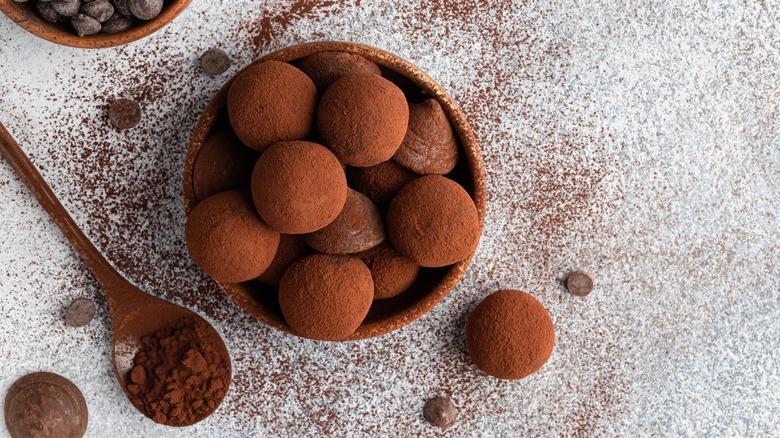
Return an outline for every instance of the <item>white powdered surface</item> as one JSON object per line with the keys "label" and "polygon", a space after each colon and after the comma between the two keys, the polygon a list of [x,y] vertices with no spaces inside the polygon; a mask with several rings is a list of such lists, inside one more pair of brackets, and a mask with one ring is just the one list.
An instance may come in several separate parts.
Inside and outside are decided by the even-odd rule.
{"label": "white powdered surface", "polygon": [[[158,426],[137,412],[119,389],[111,368],[109,321],[96,284],[62,236],[4,162],[0,164],[0,394],[25,373],[43,370],[65,375],[82,389],[90,409],[89,437],[359,436],[780,436],[780,79],[780,1],[727,1],[485,0],[327,1],[195,0],[183,14],[158,34],[119,49],[73,50],[40,40],[0,16],[0,116],[82,227],[115,266],[145,290],[203,313],[223,334],[233,357],[235,385],[216,414],[190,429]],[[291,44],[322,39],[358,41],[389,50],[416,63],[449,90],[471,122],[482,148],[488,180],[488,216],[478,252],[462,281],[442,303],[412,325],[377,339],[343,344],[312,342],[285,335],[252,320],[233,304],[191,262],[184,247],[181,172],[189,136],[208,99],[232,73],[260,55]],[[538,374],[517,382],[496,381],[473,368],[466,353],[464,335],[466,315],[484,296],[499,288],[517,288],[535,295],[551,312],[557,336],[554,354]],[[106,104],[117,96],[141,100],[145,116],[139,128],[119,133],[106,123]],[[438,394],[449,394],[461,410],[458,423],[443,433],[421,419],[424,400]],[[81,295],[96,299],[99,317],[83,330],[64,327],[63,308]],[[220,78],[202,75],[196,58],[211,46],[230,52],[235,66]],[[560,282],[575,269],[587,270],[596,280],[596,291],[586,299],[570,296]]]}

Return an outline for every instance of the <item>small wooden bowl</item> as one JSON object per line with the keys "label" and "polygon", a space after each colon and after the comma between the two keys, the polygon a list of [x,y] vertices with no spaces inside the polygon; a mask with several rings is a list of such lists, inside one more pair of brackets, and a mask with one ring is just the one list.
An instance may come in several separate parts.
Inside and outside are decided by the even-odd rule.
{"label": "small wooden bowl", "polygon": [[0,10],[12,20],[29,32],[46,40],[62,45],[78,48],[96,49],[114,47],[130,43],[150,35],[165,26],[183,11],[189,5],[192,0],[168,0],[161,14],[155,18],[133,27],[127,31],[114,34],[101,34],[79,37],[68,23],[49,23],[41,18],[32,1],[18,3],[11,0],[0,0]]}
{"label": "small wooden bowl", "polygon": [[[357,54],[378,64],[384,76],[398,85],[412,102],[419,102],[429,97],[437,99],[448,116],[459,141],[461,158],[457,167],[449,176],[459,182],[470,194],[476,204],[481,226],[484,221],[486,196],[484,168],[475,137],[463,114],[453,100],[440,85],[417,67],[393,54],[373,47],[353,43],[339,42],[317,42],[294,46],[266,55],[251,65],[271,60],[291,62],[315,53],[333,51]],[[408,290],[395,298],[375,301],[363,323],[348,340],[358,340],[382,335],[407,325],[426,313],[444,298],[460,279],[471,260],[473,253],[467,259],[448,267],[432,269],[422,268],[415,284]],[[262,322],[288,333],[295,334],[285,321],[278,303],[277,288],[252,281],[239,284],[216,282],[219,286],[236,304]],[[200,149],[216,127],[230,126],[226,111],[227,94],[232,78],[218,92],[206,108],[195,129],[185,163],[183,183],[184,187],[184,207],[187,215],[197,203],[193,183],[193,167]]]}

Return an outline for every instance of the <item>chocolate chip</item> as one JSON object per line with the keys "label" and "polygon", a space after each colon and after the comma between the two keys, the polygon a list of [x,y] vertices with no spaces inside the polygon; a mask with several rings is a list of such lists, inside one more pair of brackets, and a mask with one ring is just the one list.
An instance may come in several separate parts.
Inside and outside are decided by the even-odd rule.
{"label": "chocolate chip", "polygon": [[111,104],[109,108],[109,120],[115,127],[121,130],[129,129],[135,127],[140,121],[142,113],[140,105],[136,102],[129,99],[118,99]]}
{"label": "chocolate chip", "polygon": [[201,66],[204,72],[212,76],[219,76],[228,70],[231,66],[231,61],[229,55],[223,51],[218,49],[208,49],[202,56],[200,60]]}
{"label": "chocolate chip", "polygon": [[103,22],[102,28],[102,32],[108,34],[113,34],[125,31],[129,29],[133,23],[132,19],[122,15],[120,13],[116,13],[104,23]]}
{"label": "chocolate chip", "polygon": [[82,437],[87,429],[88,419],[88,409],[82,393],[72,382],[56,374],[39,372],[25,376],[14,383],[8,391],[5,400],[5,422],[11,437],[44,437],[75,438]]}
{"label": "chocolate chip", "polygon": [[66,310],[65,315],[65,322],[68,327],[83,327],[89,324],[93,320],[96,315],[96,307],[92,300],[80,298],[72,302]]}
{"label": "chocolate chip", "polygon": [[458,413],[456,408],[449,398],[442,396],[437,396],[427,401],[423,409],[423,415],[426,420],[434,426],[444,428],[452,425],[456,422]]}
{"label": "chocolate chip", "polygon": [[100,32],[102,27],[99,21],[89,16],[83,14],[79,14],[71,18],[71,23],[76,32],[80,36],[91,35],[96,34]]}
{"label": "chocolate chip", "polygon": [[163,0],[127,0],[127,4],[132,15],[142,20],[150,20],[156,17],[161,13],[163,6]]}
{"label": "chocolate chip", "polygon": [[58,13],[63,16],[72,17],[78,14],[82,4],[81,0],[52,0],[50,3],[53,9]]}
{"label": "chocolate chip", "polygon": [[590,294],[594,287],[594,283],[591,277],[586,273],[577,271],[569,276],[566,282],[566,286],[570,293],[576,296],[586,296]]}

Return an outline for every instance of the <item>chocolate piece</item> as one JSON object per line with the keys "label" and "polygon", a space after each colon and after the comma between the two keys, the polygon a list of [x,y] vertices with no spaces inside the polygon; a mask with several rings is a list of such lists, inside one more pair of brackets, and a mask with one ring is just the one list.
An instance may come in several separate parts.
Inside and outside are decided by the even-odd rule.
{"label": "chocolate piece", "polygon": [[410,116],[408,129],[403,142],[393,157],[393,159],[403,166],[421,175],[430,174],[446,174],[453,170],[457,163],[458,157],[458,148],[454,132],[446,115],[436,99],[429,99],[419,104],[411,104],[409,110]]}
{"label": "chocolate piece", "polygon": [[456,422],[458,414],[457,409],[449,398],[442,396],[437,396],[426,401],[423,410],[423,416],[428,422],[434,426],[444,428],[452,425]]}
{"label": "chocolate piece", "polygon": [[127,5],[132,15],[142,20],[150,20],[158,16],[161,12],[164,4],[164,0],[127,0]]}
{"label": "chocolate piece", "polygon": [[110,122],[118,129],[123,130],[132,128],[138,125],[141,119],[142,111],[138,102],[128,99],[119,99],[110,104],[108,113]]}
{"label": "chocolate piece", "polygon": [[38,1],[36,4],[36,8],[39,13],[44,20],[50,23],[57,23],[59,20],[59,15],[56,11],[52,6],[51,2]]}
{"label": "chocolate piece", "polygon": [[569,276],[566,282],[566,286],[570,293],[576,296],[584,297],[590,294],[594,287],[594,283],[591,277],[587,274],[583,272],[576,272]]}
{"label": "chocolate piece", "polygon": [[364,251],[381,243],[386,237],[383,221],[380,212],[373,202],[364,195],[348,188],[346,203],[337,218],[325,227],[313,233],[307,234],[304,237],[307,244],[318,251],[331,254],[349,254]]}
{"label": "chocolate piece", "polygon": [[102,32],[106,34],[113,34],[126,31],[131,27],[133,23],[132,19],[118,13],[114,13],[107,21],[103,23],[102,28]]}
{"label": "chocolate piece", "polygon": [[107,0],[96,0],[85,3],[81,8],[80,13],[93,18],[101,24],[111,18],[115,11],[114,6]]}
{"label": "chocolate piece", "polygon": [[315,85],[307,75],[290,64],[274,61],[269,61],[254,65],[245,70],[235,78],[228,92],[227,103],[230,122],[237,135],[247,147],[262,151],[277,142],[283,141],[302,140],[308,136],[312,128],[317,98],[317,91]]}
{"label": "chocolate piece", "polygon": [[282,234],[277,252],[270,266],[256,280],[262,283],[272,285],[278,285],[284,273],[291,264],[303,256],[311,252],[311,250],[306,244],[302,236],[298,235]]}
{"label": "chocolate piece", "polygon": [[186,244],[191,257],[200,268],[218,282],[243,282],[256,278],[266,270],[273,259],[278,247],[280,235],[263,222],[255,211],[248,193],[241,191],[227,191],[210,197],[200,203],[192,210],[187,218],[185,229]]}
{"label": "chocolate piece", "polygon": [[532,296],[523,292],[511,290],[501,290],[490,295],[477,306],[468,318],[467,327],[467,342],[469,354],[475,365],[483,371],[495,377],[503,379],[521,379],[539,370],[551,355],[555,337],[553,324],[549,314],[542,304]]}
{"label": "chocolate piece", "polygon": [[370,272],[363,262],[353,256],[314,254],[302,258],[292,264],[282,277],[279,288],[279,303],[286,321],[298,335],[312,339],[337,341],[345,339],[355,332],[367,314],[373,300],[373,283]]}
{"label": "chocolate piece", "polygon": [[399,254],[389,242],[385,241],[368,250],[354,255],[363,261],[370,270],[374,281],[375,293],[374,300],[392,298],[402,293],[412,286],[418,275],[420,267],[410,259]]}
{"label": "chocolate piece", "polygon": [[304,234],[320,230],[332,222],[338,216],[345,204],[347,196],[347,184],[343,169],[335,156],[324,146],[312,142],[295,141],[277,143],[266,150],[257,161],[252,176],[252,194],[255,206],[263,220],[279,232],[289,234]]}
{"label": "chocolate piece", "polygon": [[5,420],[6,426],[12,438],[79,438],[83,436],[87,428],[88,420],[88,409],[84,398],[80,390],[70,381],[56,374],[44,372],[38,372],[23,377],[15,382],[8,391],[5,401]]}
{"label": "chocolate piece", "polygon": [[347,178],[351,187],[369,197],[380,209],[385,210],[393,198],[401,188],[419,176],[392,160],[389,160],[374,166],[368,167],[347,167],[346,172]]}
{"label": "chocolate piece", "polygon": [[316,86],[319,92],[322,93],[339,79],[347,75],[355,73],[369,73],[381,76],[381,72],[378,66],[374,63],[358,55],[342,52],[319,52],[311,55],[297,61],[295,65],[310,77]]}
{"label": "chocolate piece", "polygon": [[359,167],[368,167],[389,160],[398,149],[405,136],[409,119],[409,108],[403,92],[390,81],[374,74],[360,73],[346,76],[338,80],[326,90],[321,99],[317,111],[317,129],[325,145],[329,147],[341,161],[348,165]]}
{"label": "chocolate piece", "polygon": [[113,0],[114,7],[117,12],[125,17],[132,18],[132,13],[129,6],[129,0]]}
{"label": "chocolate piece", "polygon": [[93,320],[96,315],[96,308],[94,303],[92,300],[84,298],[80,298],[73,301],[68,307],[65,312],[65,322],[67,326],[77,328],[86,326]]}
{"label": "chocolate piece", "polygon": [[71,24],[79,36],[93,35],[99,33],[102,27],[99,21],[89,16],[83,14],[79,14],[74,16],[71,20]]}
{"label": "chocolate piece", "polygon": [[67,17],[72,17],[78,14],[82,4],[81,0],[52,0],[50,3],[51,6],[59,15]]}
{"label": "chocolate piece", "polygon": [[214,132],[203,145],[199,151],[193,167],[193,187],[196,199],[201,200],[218,193],[229,190],[241,189],[248,190],[250,186],[251,176],[258,154],[254,151],[244,146],[229,128]]}
{"label": "chocolate piece", "polygon": [[228,70],[231,66],[231,60],[227,53],[218,49],[209,49],[201,56],[200,61],[201,67],[206,74],[213,76],[219,76]]}
{"label": "chocolate piece", "polygon": [[471,255],[476,250],[480,235],[480,224],[477,209],[469,194],[457,183],[442,176],[430,175],[414,180],[401,189],[389,206],[387,217],[388,237],[397,250],[423,267],[441,267],[462,261]]}

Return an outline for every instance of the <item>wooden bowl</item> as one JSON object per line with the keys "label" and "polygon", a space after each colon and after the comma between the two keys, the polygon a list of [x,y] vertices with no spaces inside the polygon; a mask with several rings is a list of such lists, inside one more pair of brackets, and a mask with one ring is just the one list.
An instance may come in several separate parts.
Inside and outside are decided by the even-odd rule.
{"label": "wooden bowl", "polygon": [[46,40],[62,45],[78,48],[87,48],[92,49],[113,47],[127,44],[145,37],[155,32],[166,25],[182,12],[193,0],[167,0],[165,6],[160,15],[149,21],[144,22],[124,32],[113,34],[101,34],[79,37],[68,23],[59,23],[53,24],[43,20],[37,11],[32,1],[18,3],[11,0],[0,0],[0,10],[12,20],[29,32]]}
{"label": "wooden bowl", "polygon": [[[267,55],[257,60],[254,64],[272,60],[290,62],[318,52],[337,51],[357,54],[378,64],[384,77],[399,85],[411,102],[419,102],[429,97],[437,99],[446,113],[459,140],[460,156],[459,164],[449,177],[459,182],[469,192],[477,207],[481,227],[484,221],[486,197],[484,168],[475,137],[464,116],[456,104],[443,88],[419,68],[391,53],[372,47],[353,43],[339,42],[314,42],[290,47]],[[363,339],[382,335],[409,324],[430,310],[447,295],[460,279],[471,260],[473,253],[467,259],[448,267],[432,269],[422,268],[415,284],[408,290],[395,298],[375,301],[363,323],[348,340]],[[288,333],[295,334],[285,321],[278,304],[276,287],[252,281],[239,284],[217,282],[219,286],[236,304],[262,322]],[[187,215],[197,203],[193,183],[193,168],[200,149],[215,128],[230,126],[226,110],[227,93],[233,79],[230,79],[218,92],[206,108],[195,129],[185,163],[183,183],[184,187],[184,207]]]}

